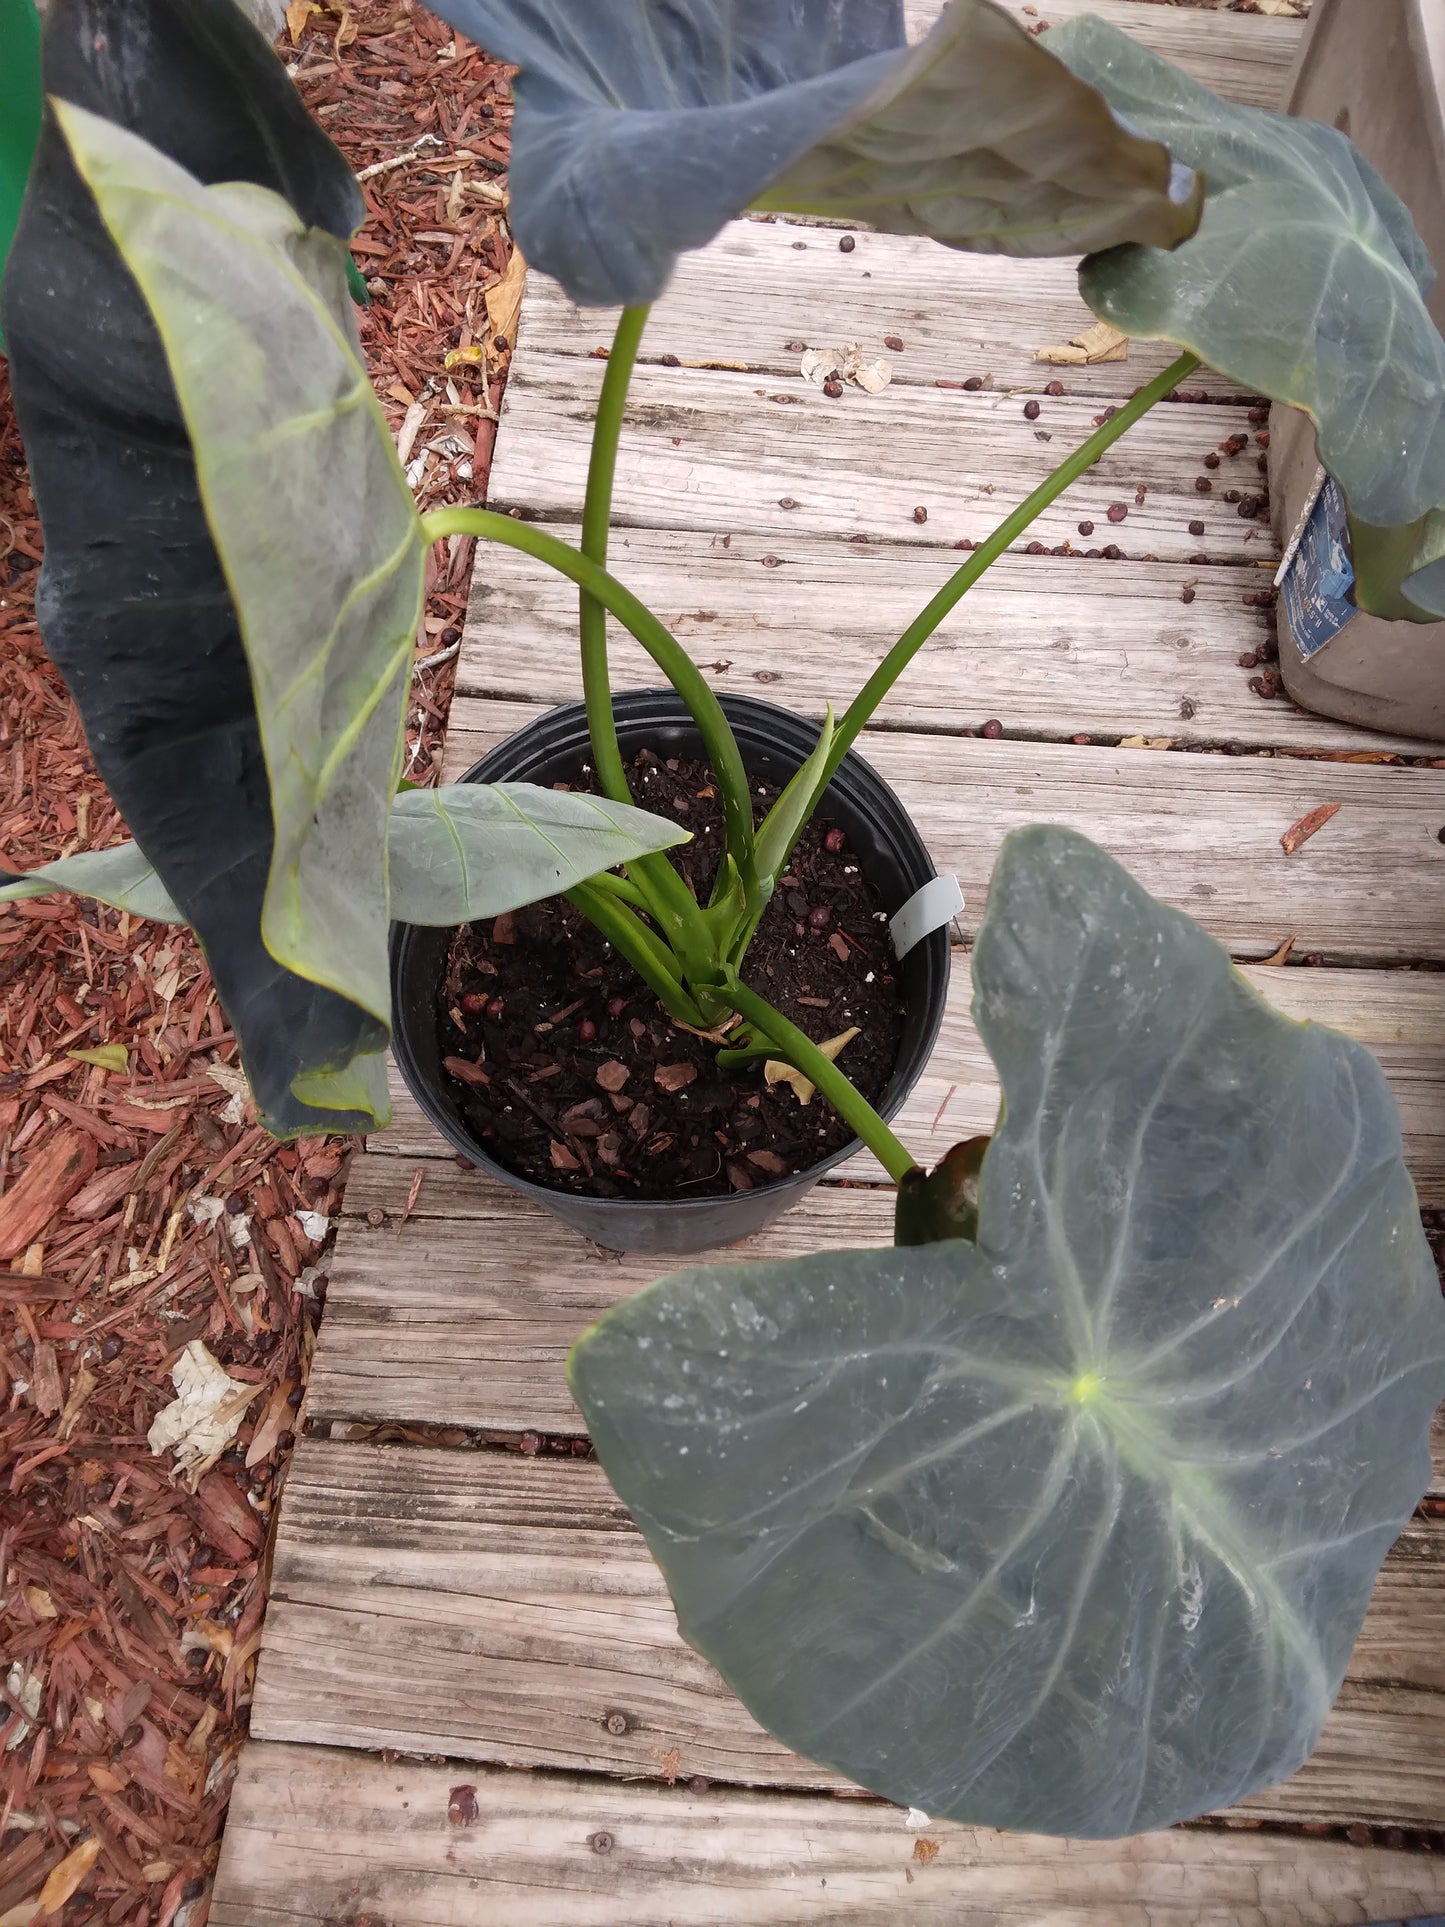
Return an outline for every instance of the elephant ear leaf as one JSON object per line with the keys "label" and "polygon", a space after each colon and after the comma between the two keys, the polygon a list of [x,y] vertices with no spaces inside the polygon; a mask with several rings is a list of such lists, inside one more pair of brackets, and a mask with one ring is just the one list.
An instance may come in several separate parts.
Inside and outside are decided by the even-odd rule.
{"label": "elephant ear leaf", "polygon": [[152,865],[134,842],[127,842],[99,851],[78,852],[19,876],[0,872],[0,903],[18,901],[59,892],[69,892],[96,900],[135,916],[165,923],[185,923],[185,917],[174,904]]}
{"label": "elephant ear leaf", "polygon": [[1156,143],[1120,125],[1094,90],[1076,79],[990,0],[953,0],[922,45],[907,46],[902,0],[679,0],[578,5],[576,0],[434,0],[435,12],[519,69],[511,189],[519,243],[527,258],[584,304],[646,303],[660,295],[680,252],[705,245],[728,220],[755,206],[865,220],[895,232],[927,234],[952,246],[1024,254],[1068,254],[1129,239],[1167,245],[1192,232],[1198,217],[1198,184]]}
{"label": "elephant ear leaf", "polygon": [[1370,614],[1431,622],[1445,615],[1445,346],[1423,302],[1435,276],[1405,207],[1344,135],[1322,124],[1227,103],[1121,31],[1087,15],[1049,30],[1044,44],[1078,75],[1099,89],[1120,115],[1208,177],[1208,192],[1199,232],[1171,253],[1130,245],[1095,254],[1081,266],[1080,289],[1094,311],[1126,333],[1174,340],[1253,389],[1306,411],[1314,421],[1321,460],[1343,491],[1349,509],[1357,601]]}
{"label": "elephant ear leaf", "polygon": [[1109,247],[1126,239],[1168,249],[1195,231],[1205,187],[1187,168],[1174,165],[1167,147],[1120,124],[1103,99],[990,0],[953,0],[924,41],[912,48],[855,114],[816,143],[773,182],[758,204],[767,208],[869,222],[890,232],[926,235],[956,248],[1025,256],[1056,255]]}
{"label": "elephant ear leaf", "polygon": [[345,248],[332,236],[304,226],[290,205],[266,189],[243,183],[206,188],[138,136],[60,102],[55,110],[78,167],[160,331],[193,446],[205,512],[233,598],[253,684],[271,795],[276,837],[260,924],[266,949],[292,972],[341,996],[384,1025],[388,1018],[386,822],[400,767],[402,714],[422,596],[425,553],[419,518],[349,327]]}
{"label": "elephant ear leaf", "polygon": [[462,784],[410,790],[397,797],[391,812],[389,839],[393,915],[401,922],[441,927],[492,916],[565,890],[597,873],[691,839],[674,822],[593,796],[523,784]]}
{"label": "elephant ear leaf", "polygon": [[1429,1418],[1445,1384],[1445,1314],[1382,1072],[1353,1041],[1273,1013],[1197,925],[1154,902],[1104,853],[1069,831],[1036,827],[1005,840],[974,952],[975,1021],[1001,1075],[1005,1110],[978,1172],[975,1238],[682,1272],[623,1302],[577,1343],[569,1377],[606,1470],[667,1576],[683,1633],[781,1741],[900,1803],[975,1825],[1104,1838],[1160,1827],[1234,1801],[1293,1772],[1312,1749],[1339,1683],[1381,1559],[1429,1481]]}
{"label": "elephant ear leaf", "polygon": [[[44,15],[44,76],[49,105],[1,292],[12,389],[46,542],[36,606],[47,649],[75,697],[100,774],[170,899],[199,936],[267,1125],[279,1132],[374,1127],[375,1114],[303,1102],[296,1081],[338,1070],[386,1042],[385,1024],[345,997],[286,968],[262,943],[261,918],[275,847],[271,794],[252,684],[235,605],[201,495],[190,431],[155,320],[74,162],[52,103],[71,102],[146,138],[199,182],[250,182],[282,192],[304,222],[344,240],[361,219],[361,194],[342,156],[305,112],[285,69],[231,0],[52,0]],[[224,384],[229,368],[216,356],[209,375]],[[198,331],[211,319],[203,305],[191,317]]]}

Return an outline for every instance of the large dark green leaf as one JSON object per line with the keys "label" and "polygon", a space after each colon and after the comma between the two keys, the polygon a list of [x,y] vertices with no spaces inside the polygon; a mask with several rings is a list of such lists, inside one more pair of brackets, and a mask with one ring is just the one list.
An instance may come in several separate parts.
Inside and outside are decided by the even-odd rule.
{"label": "large dark green leaf", "polygon": [[[339,1063],[385,1039],[376,1020],[341,997],[288,971],[265,950],[259,920],[274,850],[270,791],[240,627],[201,502],[190,441],[160,336],[51,115],[47,119],[2,291],[12,385],[47,543],[38,610],[47,647],[76,697],[99,768],[128,823],[204,945],[263,1109],[282,1130],[369,1124],[365,1114],[312,1113],[292,1095],[304,1063]],[[203,182],[248,180],[284,193],[304,221],[344,237],[360,218],[360,194],[341,157],[305,114],[285,71],[230,0],[51,0],[44,32],[47,89],[144,136]]]}
{"label": "large dark green leaf", "polygon": [[[461,784],[407,791],[396,798],[387,825],[391,917],[400,922],[445,926],[486,918],[564,891],[595,874],[690,840],[690,834],[668,819],[585,794],[526,784]],[[0,871],[0,904],[64,891],[89,897],[151,920],[185,921],[137,843],[123,843],[99,852],[80,852],[20,875]]]}
{"label": "large dark green leaf", "polygon": [[1099,89],[1119,113],[1207,176],[1208,192],[1199,233],[1171,253],[1130,245],[1093,256],[1081,269],[1081,290],[1094,311],[1132,335],[1168,337],[1263,394],[1306,410],[1316,423],[1321,460],[1340,484],[1349,503],[1359,603],[1376,614],[1432,621],[1445,614],[1445,348],[1422,299],[1435,277],[1405,207],[1343,134],[1321,124],[1227,103],[1119,30],[1089,15],[1051,29],[1045,43],[1076,73]]}
{"label": "large dark green leaf", "polygon": [[987,251],[1064,254],[1128,239],[1167,245],[1192,231],[1199,215],[1192,181],[1159,146],[1118,125],[1103,103],[988,0],[954,0],[924,45],[907,50],[900,0],[489,0],[433,0],[435,12],[520,68],[511,185],[517,236],[525,255],[585,304],[646,303],[662,293],[678,253],[703,245],[760,196],[767,205],[824,212]]}
{"label": "large dark green leaf", "polygon": [[420,519],[350,329],[345,247],[325,231],[305,228],[287,202],[254,184],[204,186],[140,138],[78,108],[56,107],[74,157],[160,331],[194,451],[202,501],[240,623],[270,783],[275,842],[260,923],[266,949],[294,973],[333,991],[384,1027],[388,1017],[386,825],[400,770],[403,713],[422,598],[425,551]]}
{"label": "large dark green leaf", "polygon": [[570,1379],[608,1473],[667,1575],[683,1632],[781,1740],[896,1800],[974,1824],[1094,1836],[1122,1835],[1204,1812],[1287,1775],[1309,1754],[1339,1684],[1380,1560],[1427,1483],[1429,1415],[1445,1384],[1445,1312],[1400,1153],[1398,1121],[1379,1066],[1354,1042],[1272,1013],[1195,924],[1155,903],[1098,849],[1064,830],[1027,829],[1004,843],[974,955],[975,1017],[1005,1088],[1004,1113],[979,1175],[979,1239],[692,1271],[667,1279],[612,1311],[574,1350]]}
{"label": "large dark green leaf", "polygon": [[690,834],[670,820],[597,797],[524,784],[463,784],[405,792],[394,802],[389,825],[391,912],[398,922],[445,926],[478,920],[562,892],[598,873],[690,840]]}

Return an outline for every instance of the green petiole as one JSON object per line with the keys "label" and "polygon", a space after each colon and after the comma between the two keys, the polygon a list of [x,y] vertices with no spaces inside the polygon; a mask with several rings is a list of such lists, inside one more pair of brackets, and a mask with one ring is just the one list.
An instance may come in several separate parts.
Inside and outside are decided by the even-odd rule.
{"label": "green petiole", "polygon": [[576,885],[566,893],[568,901],[580,910],[647,983],[673,1020],[703,1030],[715,1019],[710,1011],[705,1013],[689,994],[675,968],[676,960],[673,954],[619,897],[595,887],[595,879]]}
{"label": "green petiole", "polygon": [[905,668],[956,605],[986,571],[1050,504],[1099,459],[1123,434],[1201,365],[1198,357],[1186,352],[1124,405],[1054,470],[998,527],[941,588],[899,638],[849,706],[837,728],[827,770],[831,776]]}
{"label": "green petiole", "polygon": [[677,870],[661,855],[630,865],[627,877],[603,874],[567,894],[647,982],[674,1020],[704,1030],[732,1012],[744,1018],[752,1035],[720,1053],[719,1064],[730,1069],[770,1049],[802,1071],[875,1154],[895,1183],[917,1166],[905,1147],[846,1077],[797,1026],[740,981],[737,973],[766,901],[765,892],[785,866],[797,836],[847,752],[902,672],[968,590],[1050,504],[1200,362],[1186,353],[1115,413],[1014,510],[941,588],[890,649],[838,723],[773,811],[765,876],[760,872],[747,775],[731,728],[712,688],[666,625],[604,568],[619,432],[647,310],[630,308],[622,316],[599,403],[580,550],[538,527],[480,508],[445,508],[422,517],[427,543],[457,532],[492,540],[531,555],[569,577],[579,587],[585,700],[599,783],[614,801],[633,801],[616,736],[606,654],[606,619],[613,615],[650,655],[694,716],[725,803],[726,848],[710,908],[700,909]]}
{"label": "green petiole", "polygon": [[895,1184],[917,1163],[890,1128],[847,1078],[797,1026],[735,977],[727,986],[726,997],[749,1024],[775,1047],[778,1055],[802,1072],[876,1156]]}

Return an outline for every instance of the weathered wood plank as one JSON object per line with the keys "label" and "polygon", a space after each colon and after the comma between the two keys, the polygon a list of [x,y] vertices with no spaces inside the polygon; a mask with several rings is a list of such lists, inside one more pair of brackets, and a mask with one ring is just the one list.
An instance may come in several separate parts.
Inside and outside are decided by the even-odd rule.
{"label": "weathered wood plank", "polygon": [[[1004,0],[1005,7],[1026,26],[1036,26],[1041,19],[1057,25],[1080,14],[1098,14],[1184,69],[1226,98],[1257,106],[1276,108],[1282,99],[1287,78],[1307,23],[1278,17],[1244,16],[1223,11],[1198,11],[1139,0]],[[909,38],[920,38],[941,11],[945,0],[904,0]]]}
{"label": "weathered wood plank", "polygon": [[[450,1159],[413,1160],[367,1156],[354,1163],[344,1203],[345,1221],[331,1270],[326,1314],[310,1380],[307,1415],[319,1422],[443,1424],[514,1434],[527,1430],[578,1434],[583,1426],[565,1381],[565,1355],[581,1332],[617,1302],[678,1267],[678,1259],[600,1253],[535,1205],[491,1178],[460,1171]],[[893,1192],[881,1186],[828,1184],[820,1187],[759,1237],[708,1254],[711,1264],[776,1260],[828,1249],[884,1247],[893,1241]],[[1445,1412],[1436,1428],[1435,1495],[1445,1495]],[[418,1168],[423,1178],[404,1226],[401,1222]],[[978,1128],[988,1129],[993,1108],[978,1111]]]}
{"label": "weathered wood plank", "polygon": [[[732,1789],[623,1785],[606,1777],[536,1776],[380,1759],[351,1752],[252,1741],[242,1752],[210,1915],[211,1927],[328,1927],[405,1922],[410,1927],[685,1927],[792,1927],[809,1920],[841,1927],[1060,1927],[1348,1927],[1368,1918],[1421,1914],[1445,1904],[1445,1863],[1424,1855],[1222,1827],[1177,1829],[1120,1842],[1065,1841],[932,1824],[925,1837],[940,1849],[925,1865],[898,1809],[883,1803],[806,1796],[783,1801]],[[480,1815],[470,1827],[448,1822],[450,1791],[460,1780],[474,1787]]]}
{"label": "weathered wood plank", "polygon": [[[1430,747],[1417,740],[1385,737],[1257,696],[1237,658],[1273,635],[1272,617],[1243,604],[1266,580],[1250,567],[1203,568],[1185,573],[1195,598],[1184,605],[1178,566],[1123,561],[1091,568],[1063,558],[1005,555],[951,615],[880,706],[879,725],[953,732],[998,716],[1012,733],[1058,737],[1142,734],[1181,742],[1339,750],[1396,749],[1418,756]],[[820,720],[829,701],[839,713],[898,634],[954,571],[955,554],[903,544],[841,544],[811,536],[788,543],[786,565],[758,576],[772,537],[736,535],[727,548],[702,532],[631,529],[618,543],[613,570],[660,616],[723,693],[761,694]],[[513,550],[491,549],[477,572],[456,686],[459,692],[558,702],[575,700],[579,687],[576,590],[564,578]],[[618,688],[657,684],[658,670],[625,630],[611,623],[613,681]],[[575,543],[580,531],[566,524],[557,532]]]}
{"label": "weathered wood plank", "polygon": [[[1047,400],[1038,421],[1025,420],[1019,395],[892,387],[873,397],[852,389],[835,401],[798,376],[770,378],[646,365],[634,376],[619,453],[614,525],[700,530],[719,539],[748,532],[770,535],[779,566],[788,566],[790,542],[809,534],[954,547],[961,539],[980,541],[1091,432],[1097,403],[1073,396]],[[1241,428],[1242,412],[1233,406],[1174,405],[1155,409],[1039,517],[1026,536],[1052,548],[1070,540],[1077,549],[1116,545],[1126,554],[1182,562],[1199,553],[1217,562],[1266,562],[1277,552],[1269,525],[1243,519],[1223,493],[1263,487],[1255,450],[1224,458],[1209,495],[1194,492],[1202,456]],[[519,356],[510,375],[490,487],[491,503],[548,521],[580,518],[593,416],[604,365],[595,360],[536,352]],[[1127,507],[1128,520],[1112,526],[1106,512],[1116,502]],[[1079,535],[1081,518],[1097,524],[1092,538]]]}
{"label": "weathered wood plank", "polygon": [[[659,1777],[662,1757],[678,1749],[677,1772],[751,1785],[814,1788],[839,1784],[838,1776],[789,1752],[755,1723],[704,1661],[682,1642],[661,1577],[598,1466],[485,1453],[309,1441],[299,1443],[289,1476],[250,1730],[260,1738],[420,1751],[512,1764]],[[1255,1815],[1437,1825],[1445,1796],[1445,1522],[1409,1526],[1385,1565],[1339,1701],[1315,1757],[1288,1783],[1243,1803]]]}
{"label": "weathered wood plank", "polygon": [[[1370,1047],[1385,1069],[1401,1111],[1406,1159],[1424,1205],[1445,1205],[1445,973],[1245,967],[1245,975],[1274,1006],[1298,1020],[1329,1024]],[[971,981],[966,954],[958,950],[943,1029],[927,1071],[894,1126],[921,1162],[930,1165],[959,1138],[991,1129],[998,1108],[998,1080],[969,1016]],[[372,1149],[394,1157],[451,1157],[450,1149],[425,1119],[398,1076],[393,1072],[394,1125],[372,1141]],[[884,1181],[880,1166],[865,1152],[836,1174],[849,1180]],[[357,1166],[355,1184],[370,1185],[363,1166]]]}
{"label": "weathered wood plank", "polygon": [[[500,1430],[581,1431],[581,1421],[564,1380],[565,1355],[575,1338],[611,1305],[677,1266],[677,1260],[601,1256],[547,1213],[500,1184],[440,1160],[428,1164],[411,1218],[398,1225],[413,1169],[402,1160],[367,1157],[354,1165],[341,1241],[332,1263],[323,1333],[312,1368],[307,1408],[312,1419],[432,1422]],[[760,1237],[713,1254],[714,1263],[800,1256],[819,1248],[886,1245],[892,1238],[892,1194],[878,1187],[817,1190]],[[387,1212],[381,1225],[368,1224],[365,1213]]]}
{"label": "weathered wood plank", "polygon": [[[1064,258],[1029,260],[955,252],[926,239],[854,230],[855,247],[842,253],[837,231],[779,220],[747,219],[730,223],[708,247],[682,255],[670,285],[649,318],[641,356],[650,363],[672,354],[683,363],[738,363],[771,376],[797,376],[800,357],[795,341],[820,349],[856,342],[890,362],[894,384],[924,385],[984,376],[993,390],[1038,392],[1053,378],[1098,404],[1121,399],[1165,369],[1178,351],[1163,341],[1135,340],[1125,361],[1061,368],[1036,361],[1035,350],[1069,341],[1095,319],[1078,292],[1076,261]],[[529,278],[519,331],[519,354],[589,355],[612,340],[618,310],[577,307],[549,277],[536,273]],[[1186,386],[1223,402],[1249,392],[1227,376],[1202,369]],[[904,340],[902,351],[885,347],[889,335]]]}
{"label": "weathered wood plank", "polygon": [[[870,729],[859,748],[899,794],[941,870],[956,872],[968,902],[960,922],[969,933],[978,926],[999,842],[1012,827],[1044,821],[1070,825],[1112,852],[1156,897],[1188,912],[1242,960],[1270,955],[1286,935],[1295,935],[1299,956],[1317,952],[1333,962],[1445,961],[1445,849],[1436,834],[1445,822],[1445,770],[1327,764],[1287,757],[1210,755],[974,739]],[[445,769],[455,775],[542,710],[527,703],[457,698],[452,706]],[[1339,813],[1290,857],[1280,846],[1280,836],[1307,812],[1330,800],[1342,804]]]}

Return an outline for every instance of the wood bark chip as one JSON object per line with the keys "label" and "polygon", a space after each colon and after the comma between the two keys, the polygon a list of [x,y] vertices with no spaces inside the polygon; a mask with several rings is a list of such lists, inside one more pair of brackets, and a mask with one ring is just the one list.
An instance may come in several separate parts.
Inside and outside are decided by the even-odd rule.
{"label": "wood bark chip", "polygon": [[94,1138],[68,1125],[55,1131],[31,1157],[20,1175],[0,1200],[0,1260],[13,1259],[39,1238],[56,1215],[94,1173],[99,1155]]}
{"label": "wood bark chip", "polygon": [[658,1065],[654,1071],[654,1081],[657,1086],[667,1092],[675,1092],[692,1083],[697,1075],[696,1067],[689,1063]]}
{"label": "wood bark chip", "polygon": [[1286,855],[1292,855],[1339,812],[1341,803],[1333,802],[1321,805],[1310,811],[1284,832],[1279,840]]}

